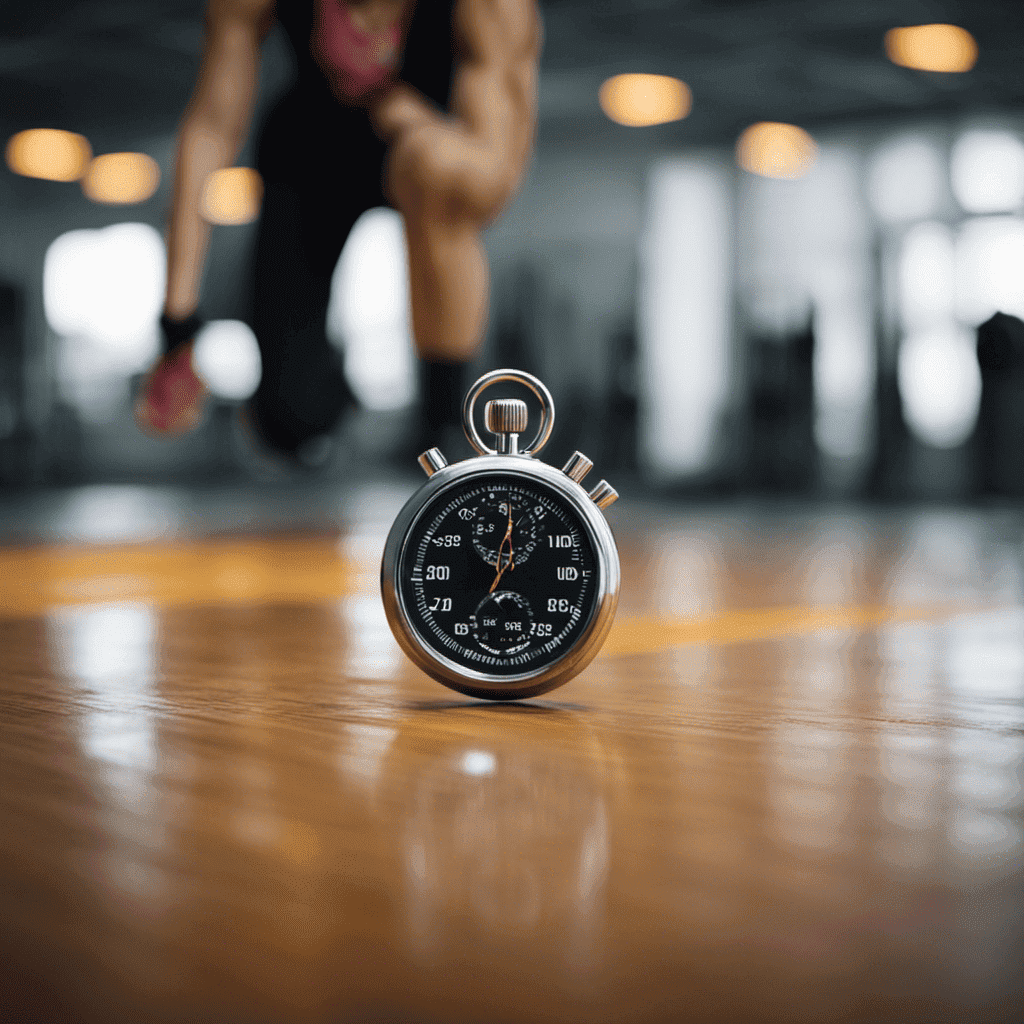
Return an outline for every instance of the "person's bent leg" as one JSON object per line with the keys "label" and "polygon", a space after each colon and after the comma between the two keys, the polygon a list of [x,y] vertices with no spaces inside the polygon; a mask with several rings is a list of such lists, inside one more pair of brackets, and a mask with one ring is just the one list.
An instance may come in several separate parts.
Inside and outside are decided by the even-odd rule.
{"label": "person's bent leg", "polygon": [[467,383],[465,368],[478,352],[486,330],[489,302],[489,266],[482,242],[482,229],[499,211],[512,192],[496,182],[480,149],[467,142],[463,133],[446,127],[422,126],[395,142],[388,165],[388,189],[406,222],[412,322],[416,350],[420,358],[423,407],[418,445],[429,446],[447,428],[457,428],[461,420],[461,400]]}
{"label": "person's bent leg", "polygon": [[478,351],[486,327],[489,292],[489,269],[478,226],[468,221],[446,223],[439,218],[406,216],[412,325],[417,352],[422,358],[467,361]]}
{"label": "person's bent leg", "polygon": [[425,94],[406,82],[394,85],[373,102],[369,112],[376,132],[389,146],[385,190],[405,218],[408,236],[413,323],[417,349],[422,359],[464,363],[477,352],[484,335],[488,303],[488,271],[480,237],[480,231],[502,211],[518,188],[531,152],[536,118],[536,80],[542,28],[535,0],[505,0],[501,3],[454,3],[450,9],[455,58],[445,111],[438,109]]}

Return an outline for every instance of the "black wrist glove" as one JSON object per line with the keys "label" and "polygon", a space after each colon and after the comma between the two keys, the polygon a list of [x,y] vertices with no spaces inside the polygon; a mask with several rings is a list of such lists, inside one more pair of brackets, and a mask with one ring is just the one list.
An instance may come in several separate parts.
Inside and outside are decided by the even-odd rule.
{"label": "black wrist glove", "polygon": [[159,321],[163,354],[168,355],[184,344],[192,340],[205,324],[205,320],[196,312],[184,319],[172,319],[165,314],[161,316]]}

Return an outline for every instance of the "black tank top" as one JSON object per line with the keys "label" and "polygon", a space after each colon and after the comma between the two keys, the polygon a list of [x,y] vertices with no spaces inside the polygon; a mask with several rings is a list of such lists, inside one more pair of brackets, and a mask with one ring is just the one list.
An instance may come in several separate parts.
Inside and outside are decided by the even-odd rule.
{"label": "black tank top", "polygon": [[[448,107],[453,69],[452,13],[455,0],[417,0],[407,37],[399,77],[443,108]],[[314,11],[314,0],[277,0],[276,17],[284,29],[294,51],[298,74],[298,88],[304,91],[329,92],[327,81],[313,58],[310,48]]]}

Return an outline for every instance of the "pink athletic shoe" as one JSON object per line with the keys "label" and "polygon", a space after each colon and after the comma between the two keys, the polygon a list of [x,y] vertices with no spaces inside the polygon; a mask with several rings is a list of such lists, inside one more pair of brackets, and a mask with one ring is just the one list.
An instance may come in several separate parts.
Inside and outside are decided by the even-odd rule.
{"label": "pink athletic shoe", "polygon": [[141,430],[154,436],[175,436],[189,432],[199,424],[207,393],[207,388],[192,366],[192,343],[181,346],[161,359],[145,379],[134,412],[136,421]]}

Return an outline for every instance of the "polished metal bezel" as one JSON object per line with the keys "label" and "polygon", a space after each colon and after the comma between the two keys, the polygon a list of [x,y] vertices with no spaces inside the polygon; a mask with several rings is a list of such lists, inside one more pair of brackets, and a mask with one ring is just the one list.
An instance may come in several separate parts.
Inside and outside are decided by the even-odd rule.
{"label": "polished metal bezel", "polygon": [[[385,545],[381,571],[381,590],[388,622],[401,648],[416,665],[440,683],[467,695],[494,700],[516,699],[539,695],[560,686],[585,668],[601,648],[613,621],[620,584],[620,568],[616,544],[604,516],[580,485],[554,467],[522,455],[498,455],[472,458],[437,471],[408,501],[394,521]],[[578,514],[594,547],[598,570],[594,611],[586,628],[568,650],[553,661],[521,675],[502,676],[476,671],[457,664],[436,650],[418,633],[406,613],[397,577],[408,538],[429,503],[442,492],[468,482],[474,477],[498,473],[522,478],[524,482],[540,481],[555,490]]]}

